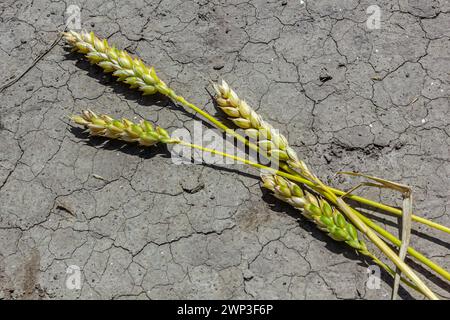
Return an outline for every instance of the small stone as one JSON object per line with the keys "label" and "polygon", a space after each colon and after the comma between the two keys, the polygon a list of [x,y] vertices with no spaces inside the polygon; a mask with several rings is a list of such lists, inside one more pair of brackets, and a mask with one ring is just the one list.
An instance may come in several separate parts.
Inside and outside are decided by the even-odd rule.
{"label": "small stone", "polygon": [[320,76],[319,79],[322,83],[324,83],[332,79],[333,78],[329,75],[323,75],[325,76]]}

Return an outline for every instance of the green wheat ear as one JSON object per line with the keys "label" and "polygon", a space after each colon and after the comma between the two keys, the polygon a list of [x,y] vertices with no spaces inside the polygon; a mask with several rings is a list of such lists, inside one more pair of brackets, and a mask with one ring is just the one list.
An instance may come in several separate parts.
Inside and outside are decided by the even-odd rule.
{"label": "green wheat ear", "polygon": [[143,146],[152,146],[159,143],[169,144],[178,143],[180,142],[176,139],[172,139],[166,130],[160,127],[155,127],[149,122],[145,120],[142,120],[137,124],[125,118],[118,120],[105,115],[96,115],[92,110],[85,110],[79,115],[75,115],[71,117],[72,121],[89,129],[90,134],[94,136],[100,136],[112,139],[116,139],[128,142],[136,142]]}
{"label": "green wheat ear", "polygon": [[105,72],[113,74],[118,80],[127,84],[132,88],[138,88],[145,95],[149,95],[158,92],[164,95],[174,98],[176,95],[157,75],[153,67],[146,66],[143,61],[137,58],[132,58],[126,51],[118,49],[109,45],[106,39],[101,40],[95,36],[93,32],[89,33],[85,32],[78,33],[74,31],[63,32],[63,35],[68,44],[72,46],[73,50],[85,54],[88,60],[93,64],[100,66]]}
{"label": "green wheat ear", "polygon": [[374,257],[368,250],[364,241],[359,238],[358,233],[354,225],[348,221],[341,213],[330,205],[326,200],[303,189],[298,185],[280,176],[272,174],[266,174],[261,177],[263,181],[263,187],[271,190],[278,199],[288,203],[300,211],[308,219],[313,221],[319,229],[327,233],[333,239],[337,241],[342,241],[356,250],[360,253],[373,259]]}

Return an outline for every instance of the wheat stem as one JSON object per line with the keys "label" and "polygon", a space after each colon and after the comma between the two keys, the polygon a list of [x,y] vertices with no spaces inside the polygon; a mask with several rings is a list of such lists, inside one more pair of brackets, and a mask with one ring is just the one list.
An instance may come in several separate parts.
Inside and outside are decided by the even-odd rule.
{"label": "wheat stem", "polygon": [[[397,216],[402,216],[402,212],[400,209],[387,205],[362,197],[353,194],[349,194],[345,197],[351,200],[382,210]],[[421,223],[430,227],[450,234],[450,228],[416,215],[412,215],[412,220]],[[335,195],[342,196],[347,192],[334,188],[330,187],[329,188]]]}

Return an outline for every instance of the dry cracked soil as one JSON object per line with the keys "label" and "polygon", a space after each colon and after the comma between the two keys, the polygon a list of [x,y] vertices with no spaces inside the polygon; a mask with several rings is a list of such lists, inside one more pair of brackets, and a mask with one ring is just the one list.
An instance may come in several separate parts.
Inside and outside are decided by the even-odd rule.
{"label": "dry cracked soil", "polygon": [[[415,213],[437,222],[449,226],[450,57],[450,0],[333,1],[329,0],[221,0],[101,1],[3,0],[0,4],[0,240],[0,298],[156,299],[160,298],[251,299],[389,299],[391,280],[383,274],[378,289],[367,285],[369,263],[341,244],[333,241],[297,213],[261,189],[257,171],[238,165],[174,165],[164,148],[146,150],[91,138],[70,126],[67,116],[86,108],[130,119],[147,118],[170,130],[182,127],[190,129],[201,120],[159,96],[143,97],[88,64],[79,55],[68,52],[58,38],[68,16],[79,8],[81,28],[93,31],[156,67],[160,76],[179,93],[214,114],[218,113],[206,88],[211,80],[226,79],[249,104],[287,136],[295,149],[324,181],[344,189],[356,185],[361,180],[334,175],[340,170],[365,172],[409,185],[414,189]],[[415,223],[412,245],[443,266],[450,269],[449,236]],[[421,265],[408,260],[437,293],[449,297],[449,284],[425,270]],[[368,188],[359,191],[363,196],[399,205],[400,194]],[[397,220],[380,213],[367,213],[396,235]],[[379,27],[366,23],[374,16],[368,8],[376,3],[379,9]],[[421,298],[402,289],[402,298]]]}

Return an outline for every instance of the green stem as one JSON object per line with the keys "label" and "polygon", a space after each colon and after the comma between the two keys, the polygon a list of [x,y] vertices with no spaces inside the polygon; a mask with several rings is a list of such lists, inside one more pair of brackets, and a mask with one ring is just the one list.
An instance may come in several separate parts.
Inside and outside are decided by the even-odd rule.
{"label": "green stem", "polygon": [[[296,182],[307,185],[317,192],[320,192],[321,188],[309,180],[281,171],[245,159],[216,150],[181,141],[175,141],[175,143],[197,149],[214,154],[230,158],[253,167],[273,173],[284,177]],[[450,273],[411,247],[408,247],[408,252],[410,255],[442,276],[446,279],[450,281]],[[351,208],[356,215],[367,225],[383,237],[397,246],[401,246],[401,241],[393,235],[379,226],[370,219],[361,214],[356,210]]]}
{"label": "green stem", "polygon": [[[408,247],[408,253],[422,263],[442,276],[447,280],[450,281],[450,273],[432,261],[427,258],[419,252],[412,247]],[[379,226],[370,219],[366,217],[354,209],[352,209],[357,216],[368,226],[378,233],[384,238],[388,240],[395,245],[399,247],[401,245],[401,241],[393,235]]]}
{"label": "green stem", "polygon": [[[177,95],[174,91],[170,90],[169,93],[169,97],[175,101],[189,108],[198,113],[215,125],[220,129],[228,133],[228,131],[234,131],[229,128],[221,122],[212,116],[208,113],[191,103],[186,100],[181,96]],[[244,140],[246,140],[245,138],[241,136]],[[238,136],[237,132],[235,136]]]}
{"label": "green stem", "polygon": [[172,143],[181,145],[197,149],[199,150],[208,152],[212,154],[219,155],[232,159],[251,166],[266,171],[283,176],[292,176],[283,172],[275,169],[240,157],[222,152],[217,150],[197,145],[182,141],[183,140],[177,140],[172,142]]}
{"label": "green stem", "polygon": [[[402,212],[400,209],[389,206],[366,198],[351,194],[346,195],[346,199],[347,198],[354,201],[388,212],[397,216],[402,216]],[[424,218],[412,214],[412,220],[423,224],[436,229],[450,234],[450,228]],[[307,179],[302,177],[295,172],[289,168],[282,168],[282,169],[290,173],[299,177],[298,181],[310,187],[314,187],[316,184]],[[335,195],[340,196],[346,194],[346,192],[332,187],[327,186]]]}
{"label": "green stem", "polygon": [[[368,199],[355,195],[350,194],[345,197],[351,200],[356,201],[360,203],[365,204],[374,208],[380,209],[384,211],[388,212],[397,216],[402,216],[402,212],[400,209],[396,208]],[[412,214],[412,220],[423,224],[436,229],[450,234],[450,228],[439,224],[429,220]],[[341,196],[345,194],[345,192],[341,190],[335,188],[329,187],[330,190],[335,194]]]}

